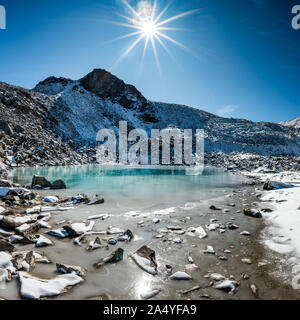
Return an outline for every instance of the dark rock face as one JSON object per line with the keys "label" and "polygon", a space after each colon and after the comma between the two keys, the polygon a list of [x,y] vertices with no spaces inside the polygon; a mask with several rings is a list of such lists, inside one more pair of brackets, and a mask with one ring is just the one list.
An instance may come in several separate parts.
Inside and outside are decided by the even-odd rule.
{"label": "dark rock face", "polygon": [[105,258],[100,259],[100,261],[94,264],[95,269],[96,268],[99,268],[105,264],[106,263],[116,263],[122,260],[123,260],[124,249],[120,248],[118,249],[110,254],[110,255]]}
{"label": "dark rock face", "polygon": [[104,98],[107,97],[115,97],[120,95],[125,88],[125,83],[121,80],[114,76],[110,73],[102,69],[96,69],[90,73],[82,79],[80,84],[88,91],[95,93]]}
{"label": "dark rock face", "polygon": [[7,241],[2,239],[0,239],[0,251],[4,251],[13,252],[15,250],[14,246]]}
{"label": "dark rock face", "polygon": [[50,189],[55,190],[65,189],[67,188],[65,183],[63,183],[65,182],[61,180],[57,180],[55,181],[51,184],[51,185]]}
{"label": "dark rock face", "polygon": [[6,121],[2,119],[0,121],[0,130],[4,131],[7,135],[12,135],[13,133],[13,132],[10,126],[7,121]]}
{"label": "dark rock face", "polygon": [[32,187],[39,186],[43,188],[49,188],[53,185],[44,177],[43,177],[35,175],[34,177],[33,175],[32,181],[32,185],[31,185]]}
{"label": "dark rock face", "polygon": [[124,82],[105,70],[101,69],[96,69],[90,73],[86,76],[80,80],[80,84],[88,91],[93,93],[104,99],[109,98],[126,108],[133,108],[136,106],[136,102],[139,101],[139,104],[143,105],[148,104],[147,100],[141,94],[134,86],[125,84]]}

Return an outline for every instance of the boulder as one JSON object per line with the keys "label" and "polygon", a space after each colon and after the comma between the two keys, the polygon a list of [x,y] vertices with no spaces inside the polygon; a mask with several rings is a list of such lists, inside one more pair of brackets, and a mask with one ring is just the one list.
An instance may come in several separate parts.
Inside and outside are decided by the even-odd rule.
{"label": "boulder", "polygon": [[50,188],[52,185],[45,177],[34,175],[32,179],[32,183],[31,187],[34,188],[32,187],[40,186],[42,188]]}
{"label": "boulder", "polygon": [[135,252],[132,256],[132,258],[137,265],[143,270],[150,274],[155,275],[157,274],[157,264],[155,255],[155,251],[151,249],[147,246],[143,246]]}
{"label": "boulder", "polygon": [[73,266],[65,264],[61,264],[57,263],[56,265],[58,272],[65,274],[75,274],[83,278],[85,278],[87,273],[87,271],[83,268],[79,266]]}
{"label": "boulder", "polygon": [[25,215],[23,216],[3,216],[1,220],[0,221],[0,226],[10,229],[15,229],[26,223],[31,223],[36,221],[37,220],[36,216],[32,215]]}
{"label": "boulder", "polygon": [[100,198],[88,204],[89,205],[96,205],[103,204],[104,203],[104,199],[102,198]]}
{"label": "boulder", "polygon": [[40,299],[44,297],[48,297],[55,296],[59,295],[65,292],[71,287],[84,281],[82,278],[74,274],[70,274],[60,275],[52,279],[43,279],[33,276],[26,272],[19,272],[19,280],[21,284],[20,291],[22,297],[29,299]]}
{"label": "boulder", "polygon": [[42,235],[37,235],[35,239],[32,241],[34,242],[36,247],[38,248],[42,247],[51,246],[55,244],[51,241],[51,240],[46,237]]}
{"label": "boulder", "polygon": [[0,179],[0,187],[6,187],[10,188],[11,187],[11,183],[9,181],[2,179]]}
{"label": "boulder", "polygon": [[282,182],[276,181],[272,181],[269,179],[267,179],[264,185],[263,189],[267,191],[268,191],[285,188],[290,188],[294,187],[293,185],[284,183]]}
{"label": "boulder", "polygon": [[44,202],[51,203],[55,203],[59,202],[59,199],[55,196],[46,196],[43,200]]}
{"label": "boulder", "polygon": [[15,250],[14,246],[7,241],[3,239],[0,239],[0,252],[3,251],[13,252]]}
{"label": "boulder", "polygon": [[94,264],[95,269],[96,268],[99,268],[105,264],[108,263],[116,263],[122,260],[123,258],[124,250],[120,248],[119,248],[108,256],[104,258],[100,259],[100,261]]}
{"label": "boulder", "polygon": [[34,223],[30,224],[25,223],[20,226],[16,228],[17,233],[24,237],[27,237],[33,234],[38,232],[40,228],[40,227],[38,223]]}
{"label": "boulder", "polygon": [[262,215],[260,211],[256,209],[253,209],[247,208],[245,209],[244,210],[244,215],[248,216],[249,217],[258,218],[262,218]]}
{"label": "boulder", "polygon": [[55,181],[51,184],[50,189],[55,190],[65,189],[67,188],[65,183],[63,183],[65,182],[61,180],[57,180]]}
{"label": "boulder", "polygon": [[91,231],[95,223],[94,221],[90,221],[86,222],[78,223],[73,223],[70,225],[63,226],[63,229],[69,234],[73,237],[77,237],[84,234],[89,231]]}

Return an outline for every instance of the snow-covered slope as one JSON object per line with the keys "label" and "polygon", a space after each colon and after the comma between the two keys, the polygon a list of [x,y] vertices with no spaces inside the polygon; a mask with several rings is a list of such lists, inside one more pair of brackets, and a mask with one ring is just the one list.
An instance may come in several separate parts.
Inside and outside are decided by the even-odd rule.
{"label": "snow-covered slope", "polygon": [[257,123],[241,119],[232,119],[224,118],[196,109],[180,105],[149,101],[134,87],[125,83],[105,70],[96,69],[85,77],[75,81],[68,79],[51,77],[38,84],[33,90],[54,97],[54,102],[47,116],[53,130],[66,140],[71,139],[78,144],[85,145],[95,143],[97,131],[102,128],[112,128],[117,131],[119,120],[128,121],[129,128],[142,128],[150,132],[151,128],[163,129],[171,125],[184,129],[205,129],[205,144],[206,152],[220,151],[225,153],[234,152],[247,152],[268,155],[291,154],[300,155],[300,139],[299,134],[295,134],[295,128],[285,124],[279,124],[263,122]]}
{"label": "snow-covered slope", "polygon": [[289,121],[279,123],[281,124],[281,125],[294,128],[297,129],[299,129],[300,131],[300,117],[298,117],[294,119]]}

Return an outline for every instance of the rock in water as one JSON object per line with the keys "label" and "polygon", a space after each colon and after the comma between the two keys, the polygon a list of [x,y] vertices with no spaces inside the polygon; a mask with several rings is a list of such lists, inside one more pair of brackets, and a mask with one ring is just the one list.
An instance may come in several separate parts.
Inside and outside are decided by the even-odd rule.
{"label": "rock in water", "polygon": [[58,264],[57,262],[56,266],[59,273],[60,272],[66,274],[75,274],[80,277],[85,278],[87,273],[85,269],[79,266],[73,266],[65,264]]}
{"label": "rock in water", "polygon": [[124,234],[125,232],[125,230],[115,227],[108,227],[107,234],[109,235],[120,234]]}
{"label": "rock in water", "polygon": [[96,237],[96,239],[92,241],[90,241],[88,248],[87,246],[87,251],[90,251],[98,249],[102,247],[101,241],[99,237]]}
{"label": "rock in water", "polygon": [[27,237],[35,233],[37,233],[40,228],[40,227],[38,223],[34,223],[30,224],[25,223],[15,229],[17,232],[19,234],[24,237]]}
{"label": "rock in water", "polygon": [[155,255],[155,251],[151,249],[147,246],[143,246],[134,253],[131,257],[140,268],[150,274],[155,275],[157,274],[157,264]]}
{"label": "rock in water", "polygon": [[146,300],[150,299],[154,297],[159,294],[161,290],[159,289],[155,289],[150,291],[145,292],[140,295],[141,299]]}
{"label": "rock in water", "polygon": [[213,254],[214,256],[215,252],[215,251],[213,247],[209,245],[207,245],[205,250],[203,252],[207,254]]}
{"label": "rock in water", "polygon": [[63,180],[57,180],[55,181],[51,184],[50,189],[54,190],[67,189],[67,187]]}
{"label": "rock in water", "polygon": [[210,279],[216,281],[222,281],[226,279],[223,275],[216,273],[211,273],[209,276]]}
{"label": "rock in water", "polygon": [[94,267],[99,268],[105,264],[108,263],[116,263],[122,260],[123,260],[123,258],[124,250],[120,248],[118,249],[105,258],[100,259],[100,261],[94,264]]}
{"label": "rock in water", "polygon": [[184,272],[176,272],[170,276],[170,279],[177,280],[190,280],[192,279],[191,276]]}
{"label": "rock in water", "polygon": [[255,284],[251,284],[250,287],[251,292],[252,292],[255,297],[258,297],[258,290]]}
{"label": "rock in water", "polygon": [[26,272],[19,272],[19,280],[21,284],[20,291],[22,297],[29,299],[40,299],[44,297],[48,297],[55,296],[59,295],[65,292],[71,287],[80,283],[84,281],[82,278],[74,274],[70,274],[60,275],[52,279],[43,279],[36,277],[32,276]]}
{"label": "rock in water", "polygon": [[245,209],[244,210],[244,215],[248,216],[249,217],[258,218],[262,218],[262,215],[260,211],[256,209],[251,209],[247,208]]}
{"label": "rock in water", "polygon": [[215,286],[216,289],[223,290],[227,291],[231,293],[235,292],[236,289],[238,285],[239,284],[235,281],[226,279],[226,280],[223,281]]}
{"label": "rock in water", "polygon": [[55,244],[51,241],[51,240],[46,237],[42,235],[38,235],[35,240],[32,241],[34,242],[36,247],[39,248],[37,247],[42,247],[51,246]]}
{"label": "rock in water", "polygon": [[32,179],[32,183],[31,187],[33,188],[37,186],[39,186],[43,188],[50,188],[51,186],[51,184],[45,177],[34,175]]}
{"label": "rock in water", "polygon": [[207,236],[207,234],[204,229],[200,226],[195,229],[195,234],[201,239],[206,238]]}
{"label": "rock in water", "polygon": [[70,234],[66,231],[62,229],[56,229],[52,230],[49,230],[51,231],[47,232],[48,235],[62,239],[70,236]]}
{"label": "rock in water", "polygon": [[91,231],[95,223],[94,221],[87,221],[89,222],[75,223],[74,223],[70,225],[63,226],[63,229],[65,229],[67,233],[74,237],[77,237],[89,231]]}
{"label": "rock in water", "polygon": [[104,203],[104,199],[102,198],[100,198],[88,204],[89,206],[103,204]]}
{"label": "rock in water", "polygon": [[7,241],[2,239],[0,239],[0,252],[3,251],[13,252],[15,250],[14,246]]}

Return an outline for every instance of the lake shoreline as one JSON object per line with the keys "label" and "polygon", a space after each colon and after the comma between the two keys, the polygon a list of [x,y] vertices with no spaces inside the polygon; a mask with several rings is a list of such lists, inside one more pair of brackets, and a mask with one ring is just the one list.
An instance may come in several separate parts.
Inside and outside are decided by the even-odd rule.
{"label": "lake shoreline", "polygon": [[[240,187],[236,190],[221,197],[197,203],[195,207],[191,204],[170,211],[163,208],[150,210],[147,214],[141,210],[141,214],[135,215],[127,214],[123,211],[117,216],[110,215],[107,220],[96,222],[94,230],[105,231],[110,226],[129,228],[137,238],[129,244],[110,245],[108,251],[102,249],[87,253],[84,248],[74,245],[72,239],[68,240],[50,239],[57,244],[53,247],[45,248],[44,253],[54,262],[61,262],[85,267],[87,271],[86,281],[65,294],[60,295],[54,299],[86,299],[95,296],[106,296],[112,299],[139,299],[142,290],[151,289],[160,284],[162,292],[154,299],[207,299],[207,295],[213,299],[299,299],[298,294],[288,284],[284,284],[271,276],[274,266],[272,258],[266,264],[265,257],[265,249],[261,243],[260,235],[265,226],[264,219],[247,218],[243,213],[244,208],[253,208],[258,206],[262,185]],[[161,276],[153,277],[141,270],[132,262],[130,255],[141,246],[148,243],[156,252]],[[86,219],[87,214],[91,215],[95,212],[82,204],[70,210],[54,213],[48,223],[53,226],[62,219],[78,222]],[[225,277],[235,279],[240,283],[235,294],[229,294],[208,286],[210,282],[205,276],[212,272],[219,273]],[[91,266],[97,259],[118,248],[122,247],[125,251],[125,256],[123,261],[117,264],[104,267],[102,271],[98,272]],[[141,286],[140,282],[130,278],[122,286],[123,290],[117,290],[116,286],[121,284],[105,285],[105,277],[120,274],[121,271],[130,274],[138,273],[143,281],[148,284],[145,288],[135,289]],[[163,265],[172,264],[174,271],[185,271],[191,274],[194,280],[181,282],[172,281],[168,279],[168,274]],[[52,266],[38,265],[33,273],[37,276],[44,277],[55,274]],[[188,229],[201,225],[205,230],[208,236],[204,239],[188,236]],[[160,230],[166,229],[170,225],[179,225],[181,229],[185,231],[181,236],[169,231],[160,238],[155,237],[161,234]],[[178,293],[182,290],[187,290],[200,282],[205,289],[185,294]],[[8,299],[18,299],[16,292],[16,279],[14,286],[10,283]],[[226,231],[222,234],[219,227],[211,231],[207,229],[213,224],[226,225]],[[216,254],[210,255],[202,252],[207,244],[213,246]],[[99,206],[95,209],[98,214],[104,213],[109,208]],[[259,295],[255,296],[250,288],[253,284],[259,291]],[[178,260],[172,258],[173,252],[182,252]],[[235,224],[239,228],[231,230],[227,228],[229,224]],[[188,255],[192,256],[196,267],[188,262]],[[175,238],[182,238],[182,243],[174,243]],[[157,225],[152,222],[154,218],[161,220]],[[209,209],[212,204],[221,211]],[[22,246],[22,250],[29,249],[32,245]],[[248,236],[239,234],[244,231],[250,232]],[[243,275],[248,275],[250,279],[242,279]],[[71,248],[73,253],[71,256],[67,253]],[[232,253],[223,253],[229,249]],[[98,283],[103,283],[99,289]],[[160,214],[165,210],[167,214]],[[234,207],[228,205],[234,203]],[[191,219],[185,219],[189,215]],[[46,195],[43,190],[42,196]]]}

